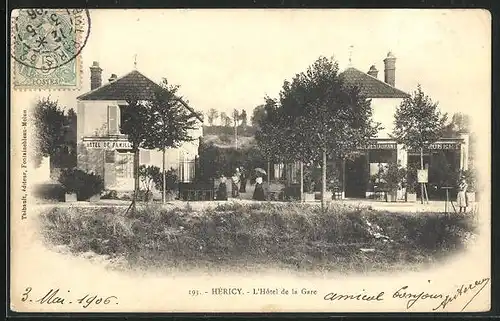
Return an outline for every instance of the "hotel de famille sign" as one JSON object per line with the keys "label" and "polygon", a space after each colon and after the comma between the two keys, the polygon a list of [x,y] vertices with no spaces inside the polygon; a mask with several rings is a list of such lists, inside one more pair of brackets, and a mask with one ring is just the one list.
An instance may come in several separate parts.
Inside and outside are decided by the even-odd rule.
{"label": "hotel de famille sign", "polygon": [[112,140],[94,139],[84,138],[83,141],[85,148],[90,149],[106,149],[110,150],[121,149],[132,149],[132,143],[126,140]]}

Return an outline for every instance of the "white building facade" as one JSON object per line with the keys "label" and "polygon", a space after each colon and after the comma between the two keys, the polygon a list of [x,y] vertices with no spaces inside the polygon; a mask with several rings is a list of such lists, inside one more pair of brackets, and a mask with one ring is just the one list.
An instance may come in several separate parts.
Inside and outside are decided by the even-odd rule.
{"label": "white building facade", "polygon": [[[394,125],[394,115],[397,108],[400,104],[409,94],[395,87],[396,73],[396,58],[390,51],[383,61],[384,67],[383,80],[379,78],[379,73],[375,65],[372,65],[366,73],[350,66],[340,74],[348,85],[358,87],[362,95],[371,100],[372,118],[374,122],[380,123],[381,129],[368,145],[358,150],[355,157],[342,164],[338,161],[336,167],[341,169],[341,179],[342,183],[341,194],[342,198],[358,198],[371,197],[375,191],[371,178],[390,162],[396,162],[406,168],[410,162],[420,164],[420,151],[406,150],[403,145],[397,143],[390,135],[393,131]],[[428,167],[433,154],[437,152],[443,152],[451,161],[453,168],[467,170],[469,145],[468,137],[465,135],[459,138],[443,138],[431,145],[429,150],[424,151],[424,166]],[[286,176],[288,180],[294,183],[299,183],[298,168],[298,163],[285,166],[281,164],[274,165],[273,178]],[[404,199],[406,192],[403,187],[398,193],[398,199]]]}
{"label": "white building facade", "polygon": [[[96,61],[90,68],[91,72],[91,91],[82,95],[77,98],[77,167],[88,172],[93,172],[103,177],[106,190],[131,191],[134,187],[134,172],[132,147],[126,136],[120,132],[121,116],[119,107],[127,105],[126,99],[132,95],[140,100],[146,100],[152,97],[154,89],[160,86],[136,70],[134,70],[120,78],[113,75],[106,84],[102,85],[102,70]],[[180,182],[192,182],[195,176],[196,160],[198,154],[199,138],[202,137],[202,119],[198,117],[198,127],[189,134],[196,140],[183,143],[179,148],[166,149],[166,170],[172,168],[176,170]],[[140,165],[153,165],[162,168],[163,154],[160,150],[140,149]],[[186,108],[195,113],[187,104],[183,103]]]}

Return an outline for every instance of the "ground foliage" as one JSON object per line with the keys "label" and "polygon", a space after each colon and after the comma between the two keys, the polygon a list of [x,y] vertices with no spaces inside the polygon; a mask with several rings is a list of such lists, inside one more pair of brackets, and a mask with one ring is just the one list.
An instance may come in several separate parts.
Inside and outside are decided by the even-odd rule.
{"label": "ground foliage", "polygon": [[[255,265],[280,267],[295,270],[322,270],[346,272],[366,271],[386,271],[419,267],[423,264],[433,263],[450,254],[463,248],[465,242],[475,234],[475,226],[466,214],[412,213],[394,213],[340,205],[330,206],[324,213],[319,206],[285,203],[258,203],[245,205],[234,203],[227,203],[195,212],[188,204],[185,208],[163,208],[152,205],[137,207],[137,214],[134,218],[125,216],[121,209],[110,207],[86,208],[53,208],[41,216],[43,233],[49,243],[68,246],[75,254],[90,251],[115,257],[123,257],[130,267],[164,268],[182,266],[184,270],[191,267],[208,268],[235,267],[239,269]],[[367,253],[362,249],[371,249]]]}

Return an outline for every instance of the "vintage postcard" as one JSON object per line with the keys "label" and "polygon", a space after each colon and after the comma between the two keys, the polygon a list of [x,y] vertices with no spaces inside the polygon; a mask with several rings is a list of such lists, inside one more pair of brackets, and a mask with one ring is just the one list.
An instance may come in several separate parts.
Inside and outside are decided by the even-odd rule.
{"label": "vintage postcard", "polygon": [[491,302],[490,257],[490,200],[491,16],[486,10],[263,10],[23,9],[11,11],[11,91],[10,308],[17,312],[427,312],[489,312]]}

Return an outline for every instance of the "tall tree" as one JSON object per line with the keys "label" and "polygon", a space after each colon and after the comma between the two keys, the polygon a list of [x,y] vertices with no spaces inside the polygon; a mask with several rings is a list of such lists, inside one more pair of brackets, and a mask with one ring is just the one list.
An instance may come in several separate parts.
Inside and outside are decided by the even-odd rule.
{"label": "tall tree", "polygon": [[245,128],[248,126],[248,121],[247,117],[248,118],[246,110],[242,109],[241,113],[240,114],[240,119],[242,127]]}
{"label": "tall tree", "polygon": [[148,137],[148,135],[151,135],[151,130],[145,125],[150,123],[150,115],[144,101],[140,101],[135,97],[131,97],[127,99],[127,104],[120,106],[121,112],[120,132],[127,135],[129,141],[132,145],[132,150],[134,154],[133,168],[134,170],[134,188],[133,199],[131,205],[133,209],[132,213],[135,214],[137,196],[140,188],[139,183],[139,156],[140,148],[144,148],[144,143]]}
{"label": "tall tree", "polygon": [[453,138],[460,137],[461,134],[470,134],[470,116],[462,113],[454,113],[449,123],[444,127],[443,132],[444,137],[448,137]]}
{"label": "tall tree", "polygon": [[[394,117],[395,117],[393,135],[399,143],[401,143],[409,149],[420,151],[420,167],[424,170],[423,152],[428,146],[442,137],[447,119],[447,114],[442,114],[438,108],[438,104],[433,102],[430,97],[423,92],[419,84],[417,88],[410,97],[404,99],[396,110]],[[423,204],[424,198],[424,185],[421,183],[421,201]]]}
{"label": "tall tree", "polygon": [[345,85],[338,73],[338,65],[336,61],[321,56],[305,72],[298,75],[294,78],[291,84],[285,83],[281,95],[281,101],[286,117],[294,128],[296,145],[300,146],[297,150],[310,156],[311,160],[320,161],[322,168],[322,205],[325,201],[326,183],[326,171],[328,159],[343,158],[349,157],[356,149],[367,144],[368,140],[377,133],[378,127],[372,120],[372,111],[370,101],[360,94],[359,88]]}
{"label": "tall tree", "polygon": [[338,64],[332,59],[320,57],[304,72],[296,75],[291,82],[285,81],[280,94],[280,104],[276,124],[282,132],[279,144],[284,145],[284,154],[291,160],[313,161],[320,162],[322,167],[322,205],[324,205],[326,188],[326,169],[328,159],[337,158],[345,158],[358,148],[364,146],[377,132],[379,126],[372,121],[372,112],[370,101],[361,95],[358,88],[346,86],[338,73]]}
{"label": "tall tree", "polygon": [[225,112],[221,112],[220,115],[221,121],[223,125],[223,126],[227,127],[231,127],[231,122],[232,124],[231,118]]}
{"label": "tall tree", "polygon": [[197,119],[200,115],[192,112],[185,107],[181,98],[177,97],[179,86],[169,84],[166,78],[161,81],[160,88],[155,91],[153,99],[145,102],[145,106],[149,115],[148,118],[148,123],[145,124],[148,129],[148,135],[145,136],[144,145],[145,148],[161,150],[163,154],[162,168],[163,178],[162,201],[166,202],[166,178],[165,155],[166,149],[179,147],[183,142],[196,140],[198,138],[192,136],[192,130],[197,129]]}
{"label": "tall tree", "polygon": [[251,118],[251,122],[252,126],[257,127],[261,120],[265,115],[265,105],[260,105],[256,107],[255,107],[252,114]]}
{"label": "tall tree", "polygon": [[255,136],[258,146],[262,154],[266,157],[268,173],[267,172],[268,180],[270,176],[269,167],[270,162],[277,162],[284,161],[289,150],[288,146],[289,141],[282,139],[290,134],[283,125],[278,102],[270,97],[265,97],[266,102],[261,108],[260,117],[255,119],[254,125],[257,129]]}
{"label": "tall tree", "polygon": [[238,148],[238,134],[237,129],[239,125],[240,119],[240,115],[238,110],[236,109],[234,109],[232,113],[232,117],[234,129],[235,147],[237,150]]}
{"label": "tall tree", "polygon": [[208,122],[210,126],[212,126],[214,125],[214,121],[218,118],[219,114],[218,111],[213,108],[212,108],[208,111],[207,118]]}
{"label": "tall tree", "polygon": [[64,143],[65,129],[68,120],[67,119],[62,108],[58,106],[58,102],[50,99],[49,97],[39,99],[34,108],[31,116],[35,127],[35,133],[34,137],[36,142],[36,147],[31,151],[34,153],[33,157],[36,167],[40,166],[43,157],[47,157],[56,155]]}
{"label": "tall tree", "polygon": [[236,109],[235,108],[232,112],[232,118],[233,124],[234,126],[238,126],[240,121],[240,114],[238,110]]}

